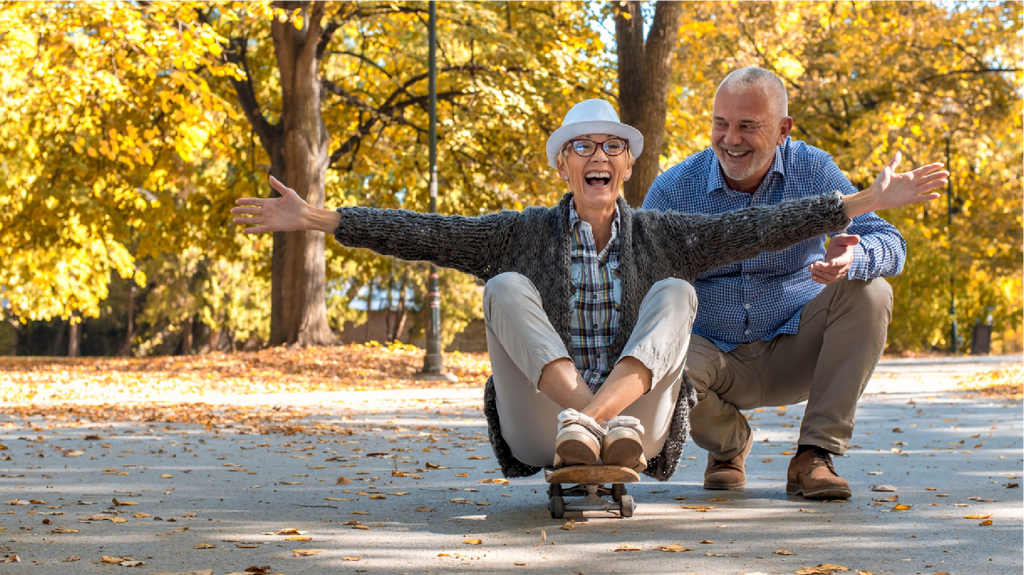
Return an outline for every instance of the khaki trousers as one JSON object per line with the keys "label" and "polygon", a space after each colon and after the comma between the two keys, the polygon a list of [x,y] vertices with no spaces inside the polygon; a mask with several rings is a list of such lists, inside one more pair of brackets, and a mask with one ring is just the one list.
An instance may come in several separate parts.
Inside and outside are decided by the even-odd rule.
{"label": "khaki trousers", "polygon": [[883,278],[868,281],[842,279],[829,285],[803,307],[798,333],[741,345],[725,354],[706,338],[694,335],[688,354],[686,372],[692,378],[699,402],[690,415],[691,435],[695,443],[719,460],[729,460],[740,453],[751,431],[741,410],[807,402],[800,430],[799,445],[817,445],[838,455],[844,452],[852,435],[857,403],[883,351],[892,312],[892,289]]}
{"label": "khaki trousers", "polygon": [[[501,433],[515,457],[524,463],[538,467],[550,467],[554,459],[555,439],[558,427],[557,415],[563,409],[537,389],[543,367],[557,359],[571,357],[545,314],[538,291],[526,276],[511,272],[498,275],[486,283],[483,299],[488,348],[492,368]],[[667,436],[680,388],[683,367],[697,304],[695,289],[685,281],[671,278],[655,283],[646,295],[639,310],[637,323],[619,358],[630,356],[640,360],[653,374],[651,390],[624,410],[621,414],[637,417],[646,429],[642,439],[645,457],[649,459],[660,452]]]}

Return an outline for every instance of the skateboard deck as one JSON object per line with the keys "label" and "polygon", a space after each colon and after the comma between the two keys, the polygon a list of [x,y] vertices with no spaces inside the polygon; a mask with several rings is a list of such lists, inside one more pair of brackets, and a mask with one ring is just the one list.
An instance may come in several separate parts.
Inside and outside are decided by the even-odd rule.
{"label": "skateboard deck", "polygon": [[579,465],[566,467],[555,470],[545,470],[545,479],[549,485],[548,491],[549,499],[548,507],[552,518],[562,518],[566,511],[607,511],[618,510],[622,517],[631,517],[636,506],[631,496],[627,495],[625,484],[641,481],[639,474],[630,468],[606,465]]}

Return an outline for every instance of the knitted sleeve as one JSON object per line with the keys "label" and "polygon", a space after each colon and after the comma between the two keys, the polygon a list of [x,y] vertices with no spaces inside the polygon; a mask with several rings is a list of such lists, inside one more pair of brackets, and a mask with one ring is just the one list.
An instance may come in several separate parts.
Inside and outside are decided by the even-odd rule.
{"label": "knitted sleeve", "polygon": [[442,267],[452,268],[485,280],[493,276],[500,266],[498,258],[505,252],[507,242],[518,213],[507,211],[476,217],[438,215],[399,210],[358,207],[346,207],[337,210],[341,217],[334,234],[335,239],[344,246],[369,249],[377,253],[409,261],[426,261]]}
{"label": "knitted sleeve", "polygon": [[702,274],[727,264],[753,257],[764,251],[777,251],[804,240],[827,233],[841,231],[851,222],[846,215],[841,193],[834,193],[783,202],[772,206],[756,206],[714,215],[665,212],[656,217],[659,231],[665,235],[658,244],[665,246],[664,257],[674,269],[675,274],[691,281]]}

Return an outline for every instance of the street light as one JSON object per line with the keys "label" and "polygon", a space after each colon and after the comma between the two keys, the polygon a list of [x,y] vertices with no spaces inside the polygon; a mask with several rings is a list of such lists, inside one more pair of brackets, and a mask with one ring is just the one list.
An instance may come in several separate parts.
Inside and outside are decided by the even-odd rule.
{"label": "street light", "polygon": [[[440,299],[437,268],[430,263],[429,270],[427,302],[429,313],[426,332],[426,350],[422,372],[418,374],[420,379],[454,381],[454,376],[446,372],[443,361],[441,346],[440,321]],[[429,198],[429,213],[436,213],[438,176],[437,169],[436,134],[436,2],[432,0],[429,4],[429,48],[428,52],[429,66],[429,167],[430,171]]]}
{"label": "street light", "polygon": [[[950,353],[954,355],[958,352],[958,343],[956,313],[955,282],[956,263],[954,255],[953,238],[954,229],[953,224],[954,205],[953,198],[954,191],[953,186],[953,178],[951,174],[947,182],[947,203],[948,225],[949,256],[950,264],[949,280],[950,284],[950,310],[951,330]],[[951,135],[954,127],[960,116],[960,109],[952,98],[946,97],[939,111],[945,122],[946,169],[952,172],[951,163]]]}

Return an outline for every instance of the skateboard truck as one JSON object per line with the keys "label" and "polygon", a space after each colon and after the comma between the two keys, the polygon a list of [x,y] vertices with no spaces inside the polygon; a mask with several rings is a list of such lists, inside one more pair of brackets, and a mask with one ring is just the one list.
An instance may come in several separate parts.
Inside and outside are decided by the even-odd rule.
{"label": "skateboard truck", "polygon": [[549,484],[548,491],[549,501],[548,508],[553,518],[562,518],[566,511],[582,512],[589,511],[618,511],[622,517],[631,517],[636,507],[634,500],[627,492],[625,484],[640,481],[639,475],[632,469],[617,466],[595,465],[566,467],[556,470],[545,470],[545,479]]}

